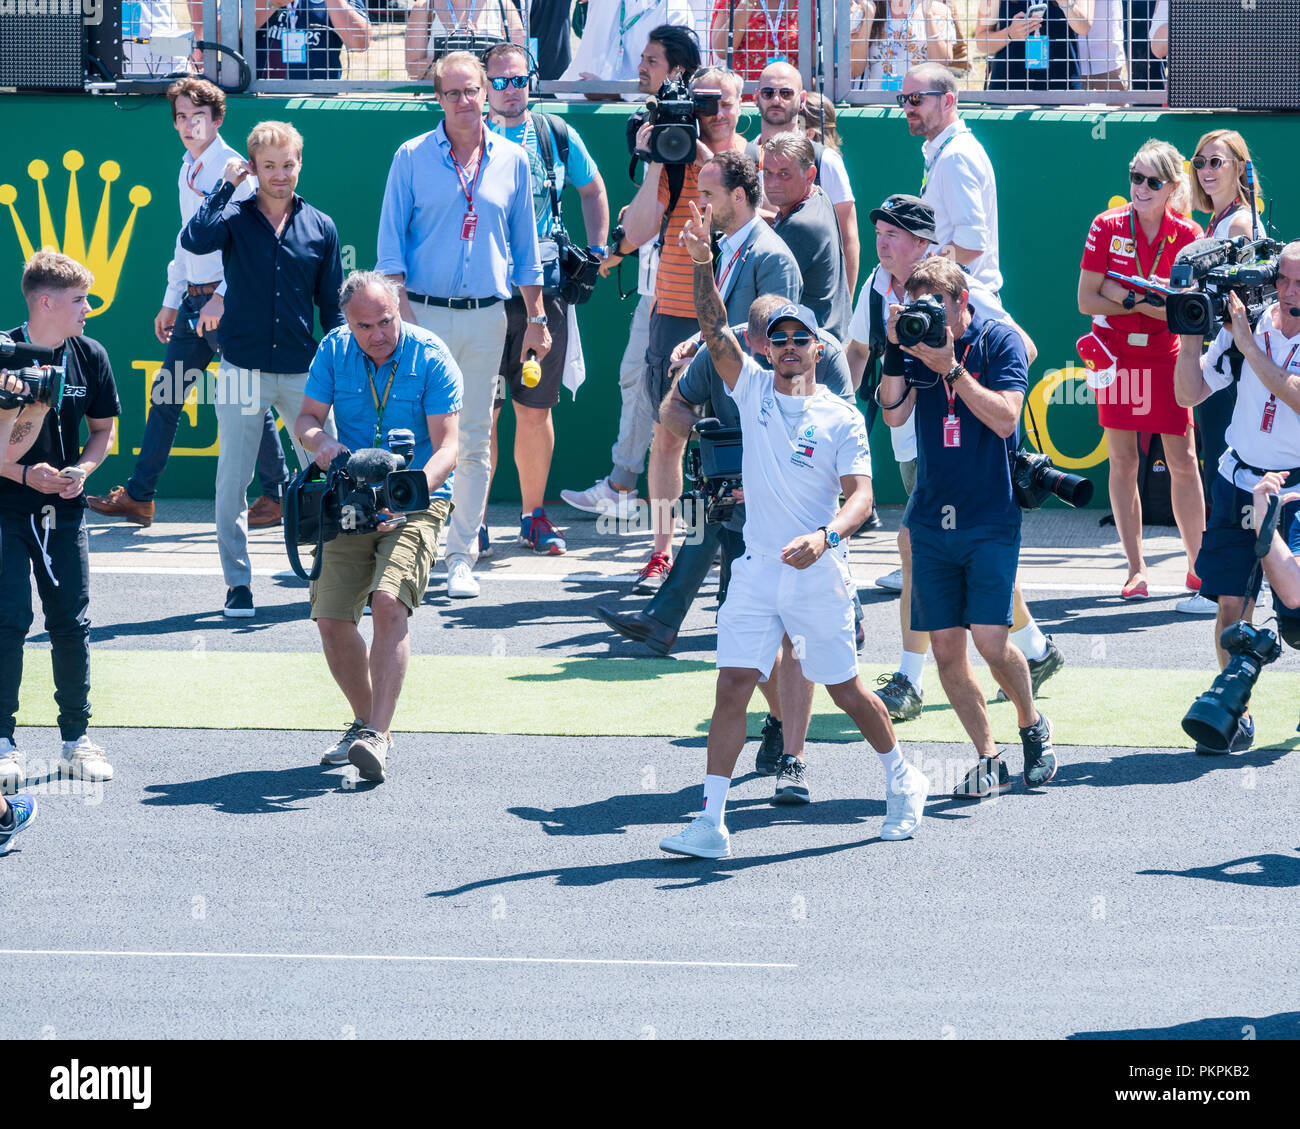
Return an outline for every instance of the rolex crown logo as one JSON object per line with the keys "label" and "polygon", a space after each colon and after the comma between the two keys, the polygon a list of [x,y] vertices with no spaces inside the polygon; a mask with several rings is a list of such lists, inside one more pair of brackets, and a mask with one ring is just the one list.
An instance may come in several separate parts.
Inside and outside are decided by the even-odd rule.
{"label": "rolex crown logo", "polygon": [[63,155],[62,165],[69,173],[63,239],[58,239],[45,184],[51,168],[43,159],[32,160],[27,167],[28,176],[36,183],[39,213],[39,246],[34,245],[15,206],[20,193],[12,184],[0,184],[0,205],[8,208],[25,262],[39,249],[55,250],[67,255],[88,269],[95,278],[89,293],[92,308],[87,317],[95,317],[109,308],[114,300],[138,211],[151,202],[151,192],[143,185],[133,186],[126,196],[133,208],[110,251],[109,227],[112,186],[121,176],[121,167],[111,159],[100,164],[97,172],[104,185],[88,248],[86,243],[76,175],[86,162],[80,151],[70,150]]}

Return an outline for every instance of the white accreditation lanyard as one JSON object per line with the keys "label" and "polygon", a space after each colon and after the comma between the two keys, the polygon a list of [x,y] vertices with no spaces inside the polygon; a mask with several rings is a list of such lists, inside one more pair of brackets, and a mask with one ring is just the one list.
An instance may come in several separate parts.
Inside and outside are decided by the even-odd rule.
{"label": "white accreditation lanyard", "polygon": [[[901,89],[903,74],[907,67],[901,68],[895,65],[900,58],[907,59],[907,42],[912,36],[911,24],[918,0],[913,1],[899,29],[895,35],[891,27],[882,54],[882,68],[885,72],[881,78],[882,89],[891,90]],[[891,14],[889,21],[892,26],[894,20]]]}
{"label": "white accreditation lanyard", "polygon": [[[758,0],[759,5],[762,9],[764,18],[772,43],[779,46],[782,41],[780,34],[781,17],[784,11],[784,0],[777,0],[775,17],[770,9],[766,0]],[[787,56],[783,54],[768,56],[765,66],[775,63],[788,62]]]}
{"label": "white accreditation lanyard", "polygon": [[284,9],[287,26],[282,32],[281,45],[282,61],[287,65],[305,65],[307,61],[307,33],[305,29],[298,29],[298,22],[301,0],[295,0]]}

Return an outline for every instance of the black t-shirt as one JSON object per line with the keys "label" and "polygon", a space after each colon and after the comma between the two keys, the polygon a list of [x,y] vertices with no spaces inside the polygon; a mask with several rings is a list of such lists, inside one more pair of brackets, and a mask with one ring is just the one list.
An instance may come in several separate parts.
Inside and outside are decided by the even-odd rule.
{"label": "black t-shirt", "polygon": [[[36,441],[18,461],[20,465],[30,466],[44,463],[62,469],[76,462],[84,449],[81,441],[82,421],[84,417],[101,418],[118,417],[121,409],[108,355],[103,346],[91,338],[81,336],[68,339],[63,350],[65,373],[64,398],[56,421],[53,411],[45,413]],[[0,480],[0,510],[8,513],[39,514],[47,504],[63,510],[80,510],[86,506],[84,492],[73,499],[62,499],[56,494],[46,494],[5,478]],[[17,342],[28,338],[21,327],[11,331],[10,336]],[[22,415],[14,427],[21,426]]]}
{"label": "black t-shirt", "polygon": [[570,15],[572,4],[563,0],[533,0],[530,11],[530,34],[537,42],[537,65],[539,77],[544,80],[558,79],[571,62],[570,37]]}
{"label": "black t-shirt", "polygon": [[[1026,67],[1026,41],[1012,41],[987,58],[985,88],[990,91],[1009,90],[1070,90],[1077,80],[1075,37],[1060,6],[1050,0],[1039,34],[1045,36],[1047,43],[1048,67]],[[1018,14],[1027,14],[1029,0],[1000,0],[997,28],[1006,27]]]}

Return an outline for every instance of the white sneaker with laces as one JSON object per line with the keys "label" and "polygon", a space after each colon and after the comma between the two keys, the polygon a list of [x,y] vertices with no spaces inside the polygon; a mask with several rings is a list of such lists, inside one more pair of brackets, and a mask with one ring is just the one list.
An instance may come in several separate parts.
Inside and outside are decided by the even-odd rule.
{"label": "white sneaker with laces", "polygon": [[915,766],[909,765],[902,777],[889,781],[886,788],[887,813],[881,832],[881,839],[895,841],[911,838],[919,826],[929,788],[929,781]]}
{"label": "white sneaker with laces", "polygon": [[896,592],[901,592],[903,588],[903,573],[901,567],[892,572],[884,575],[878,578],[874,582],[876,586],[889,591]]}
{"label": "white sneaker with laces", "polygon": [[1216,602],[1198,593],[1193,593],[1176,604],[1176,611],[1183,614],[1213,616],[1217,614],[1218,606]]}
{"label": "white sneaker with laces", "polygon": [[718,827],[702,812],[687,828],[677,834],[663,838],[659,845],[661,850],[672,853],[710,859],[719,859],[729,857],[729,834],[725,826]]}
{"label": "white sneaker with laces", "polygon": [[25,780],[25,775],[16,745],[10,738],[0,738],[0,792],[7,795],[16,793]]}
{"label": "white sneaker with laces", "polygon": [[458,557],[450,559],[448,567],[447,593],[450,598],[459,599],[474,598],[480,595],[480,585],[473,575],[469,562],[465,558]]}
{"label": "white sneaker with laces", "polygon": [[60,776],[94,782],[111,780],[115,771],[106,758],[104,750],[93,743],[87,735],[82,735],[76,742],[63,742],[59,771]]}
{"label": "white sneaker with laces", "polygon": [[601,516],[615,516],[624,520],[631,516],[637,503],[637,491],[620,491],[611,486],[606,478],[601,478],[591,487],[583,491],[560,490],[560,496],[564,503],[579,510]]}
{"label": "white sneaker with laces", "polygon": [[334,766],[341,766],[349,763],[348,751],[351,745],[365,727],[365,723],[360,719],[354,719],[340,740],[322,754],[320,764]]}

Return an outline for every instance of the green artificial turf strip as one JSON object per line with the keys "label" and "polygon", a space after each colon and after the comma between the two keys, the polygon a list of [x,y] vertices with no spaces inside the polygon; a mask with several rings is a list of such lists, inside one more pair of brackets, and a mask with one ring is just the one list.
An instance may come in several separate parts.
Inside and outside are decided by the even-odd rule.
{"label": "green artificial turf strip", "polygon": [[[710,662],[666,659],[558,658],[414,655],[393,726],[396,731],[529,734],[568,736],[691,736],[706,733],[716,675]],[[97,650],[92,655],[92,725],[99,727],[343,730],[352,716],[319,654],[257,652]],[[1040,707],[1053,721],[1055,742],[1065,745],[1185,748],[1189,743],[1178,724],[1189,705],[1211,682],[1210,672],[1070,667],[1057,674],[1045,685]],[[1259,745],[1295,746],[1300,673],[1264,671],[1252,701]],[[944,698],[933,666],[926,670],[927,703],[921,718],[897,726],[900,741],[967,741],[962,726]],[[26,652],[19,725],[52,726],[56,718],[48,649]],[[857,740],[856,730],[818,687],[810,736],[814,740]],[[1018,745],[1017,723],[1011,705],[989,703],[995,740]],[[756,693],[750,704],[750,735],[757,736],[766,707]],[[868,686],[892,668],[864,665],[860,671]],[[991,700],[996,690],[984,667],[976,671]]]}

